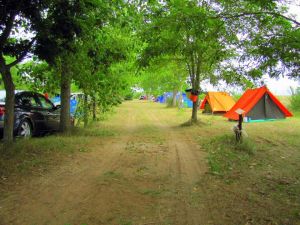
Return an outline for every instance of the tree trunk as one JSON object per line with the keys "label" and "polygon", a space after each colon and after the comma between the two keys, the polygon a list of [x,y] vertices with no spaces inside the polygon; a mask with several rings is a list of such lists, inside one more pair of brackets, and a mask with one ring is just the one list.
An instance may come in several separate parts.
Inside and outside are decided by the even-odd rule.
{"label": "tree trunk", "polygon": [[5,144],[9,147],[9,145],[13,142],[13,138],[14,118],[14,108],[15,96],[14,91],[15,93],[15,87],[13,82],[11,73],[9,68],[5,65],[5,61],[3,57],[1,55],[0,64],[0,70],[4,84],[5,89],[6,93],[5,106],[4,127],[3,140]]}
{"label": "tree trunk", "polygon": [[173,90],[173,96],[172,103],[172,107],[176,107],[176,100],[177,90]]}
{"label": "tree trunk", "polygon": [[[193,102],[193,106],[192,113],[191,122],[194,123],[198,121],[197,115],[198,109],[198,104],[199,100],[198,98],[196,102]],[[193,88],[192,86],[193,91],[194,91],[198,92],[200,87],[200,75],[201,74],[197,73],[195,75],[195,82],[193,84]]]}
{"label": "tree trunk", "polygon": [[9,69],[7,69],[2,76],[6,92],[5,107],[4,125],[4,129],[3,138],[4,143],[9,144],[13,142],[13,138],[14,118],[14,111],[15,93],[14,95],[15,88],[13,83],[11,74]]}
{"label": "tree trunk", "polygon": [[198,105],[198,101],[194,102],[193,101],[192,116],[191,121],[192,123],[197,122],[198,118],[197,119]]}
{"label": "tree trunk", "polygon": [[88,125],[88,113],[89,109],[88,104],[88,99],[87,94],[84,94],[84,108],[83,110],[84,114],[83,112],[84,116],[84,127],[87,127]]}
{"label": "tree trunk", "polygon": [[71,75],[67,72],[65,66],[62,71],[63,71],[61,77],[61,105],[60,124],[60,131],[63,133],[68,133],[70,130],[71,125],[70,116],[70,102],[71,82]]}
{"label": "tree trunk", "polygon": [[92,101],[92,105],[93,109],[92,107],[93,117],[93,121],[96,121],[97,117],[96,119],[96,99],[94,95],[92,98],[93,103]]}

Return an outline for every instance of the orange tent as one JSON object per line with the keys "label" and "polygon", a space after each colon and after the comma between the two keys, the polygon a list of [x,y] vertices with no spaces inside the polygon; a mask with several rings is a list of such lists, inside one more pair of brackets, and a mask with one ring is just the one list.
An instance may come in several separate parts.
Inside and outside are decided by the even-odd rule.
{"label": "orange tent", "polygon": [[233,107],[224,116],[232,120],[238,120],[238,115],[235,111],[240,108],[245,111],[244,115],[249,121],[254,120],[258,121],[259,120],[263,120],[278,119],[292,116],[292,113],[288,111],[288,109],[270,92],[266,86],[262,86],[264,87],[253,89],[248,89],[241,97]]}
{"label": "orange tent", "polygon": [[205,110],[202,112],[207,112],[207,109],[213,113],[218,112],[226,112],[230,110],[235,103],[235,102],[231,96],[228,93],[224,92],[208,92],[201,104],[199,108]]}

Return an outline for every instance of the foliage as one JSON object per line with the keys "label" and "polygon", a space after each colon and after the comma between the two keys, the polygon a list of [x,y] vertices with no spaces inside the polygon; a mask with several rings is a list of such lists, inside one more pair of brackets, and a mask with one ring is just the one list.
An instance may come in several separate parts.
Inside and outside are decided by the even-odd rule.
{"label": "foliage", "polygon": [[1,56],[9,56],[15,59],[10,66],[16,65],[25,57],[28,52],[32,51],[32,47],[33,41],[32,37],[38,29],[43,19],[43,13],[47,5],[48,1],[26,0],[22,0],[18,1],[9,1],[1,2],[0,5],[1,14],[0,21],[0,50]]}
{"label": "foliage", "polygon": [[176,92],[183,91],[183,87],[185,86],[188,74],[185,64],[179,59],[175,57],[169,56],[162,56],[154,59],[150,62],[148,67],[141,72],[139,86],[143,88],[143,89],[147,94],[151,94],[155,96],[161,95],[165,92],[174,91]]}
{"label": "foliage", "polygon": [[233,93],[232,96],[235,102],[237,102],[240,98],[242,95],[242,94],[237,93]]}
{"label": "foliage", "polygon": [[54,94],[59,93],[59,74],[55,73],[55,70],[49,66],[46,62],[34,60],[27,62],[19,66],[19,71],[18,71],[21,82],[24,85],[26,85],[26,89],[41,93],[45,93]]}
{"label": "foliage", "polygon": [[295,111],[298,112],[300,112],[300,89],[298,86],[298,88],[292,91],[292,95],[290,101],[290,108]]}

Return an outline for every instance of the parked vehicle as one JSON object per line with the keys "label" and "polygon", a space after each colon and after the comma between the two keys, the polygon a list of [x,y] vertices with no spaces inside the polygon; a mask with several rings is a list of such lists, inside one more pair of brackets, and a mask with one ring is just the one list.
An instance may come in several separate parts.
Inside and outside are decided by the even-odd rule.
{"label": "parked vehicle", "polygon": [[[26,91],[15,91],[15,108],[14,131],[14,135],[22,137],[29,137],[39,135],[58,130],[60,121],[60,106],[56,106],[49,100],[42,95],[34,92]],[[0,136],[3,137],[3,131],[5,112],[5,101],[6,91],[0,91]]]}

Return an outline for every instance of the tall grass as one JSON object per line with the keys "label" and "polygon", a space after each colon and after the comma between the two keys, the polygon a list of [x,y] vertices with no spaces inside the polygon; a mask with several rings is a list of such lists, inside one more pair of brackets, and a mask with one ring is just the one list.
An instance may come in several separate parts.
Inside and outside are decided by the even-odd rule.
{"label": "tall grass", "polygon": [[300,87],[296,88],[298,89],[291,89],[292,93],[292,95],[290,101],[290,107],[293,111],[300,112]]}

